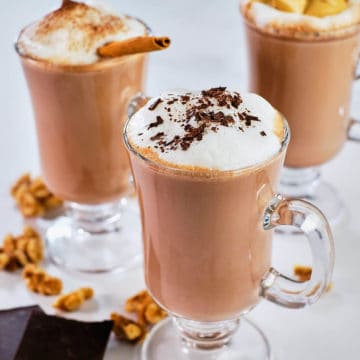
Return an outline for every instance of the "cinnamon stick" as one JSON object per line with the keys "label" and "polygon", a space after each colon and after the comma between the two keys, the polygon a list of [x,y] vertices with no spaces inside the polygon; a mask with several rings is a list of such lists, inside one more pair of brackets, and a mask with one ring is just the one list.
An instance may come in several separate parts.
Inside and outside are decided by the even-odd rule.
{"label": "cinnamon stick", "polygon": [[162,50],[166,49],[170,45],[171,41],[169,37],[161,37],[149,36],[143,37],[137,37],[128,39],[121,41],[111,42],[104,45],[97,50],[98,55],[102,57],[117,57],[121,56],[148,52]]}

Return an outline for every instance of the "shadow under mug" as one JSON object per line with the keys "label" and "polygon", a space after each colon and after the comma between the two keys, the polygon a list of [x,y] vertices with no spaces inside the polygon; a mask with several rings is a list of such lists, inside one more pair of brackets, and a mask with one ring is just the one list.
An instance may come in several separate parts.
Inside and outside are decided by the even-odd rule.
{"label": "shadow under mug", "polygon": [[[323,294],[330,282],[334,260],[334,247],[331,231],[324,215],[314,205],[299,199],[288,199],[276,194],[279,177],[290,135],[287,123],[283,118],[284,134],[281,149],[270,159],[253,166],[232,171],[212,171],[204,172],[175,168],[144,157],[129,141],[127,130],[131,117],[148,99],[139,94],[130,104],[128,121],[124,131],[124,140],[128,150],[141,212],[144,252],[145,278],[148,290],[159,305],[168,311],[171,319],[160,323],[146,339],[142,352],[142,359],[218,359],[226,353],[237,359],[270,359],[271,351],[264,335],[254,324],[243,317],[263,298],[288,308],[300,308],[314,303]],[[273,229],[289,224],[305,234],[311,250],[313,261],[311,279],[305,282],[297,281],[279,272],[271,266],[271,258]]]}
{"label": "shadow under mug", "polygon": [[246,20],[243,15],[247,44],[250,80],[249,88],[263,97],[285,115],[290,125],[292,136],[281,177],[279,191],[286,196],[303,198],[314,204],[322,210],[332,225],[341,219],[343,205],[334,188],[321,180],[320,166],[335,156],[347,140],[360,141],[360,124],[349,117],[352,82],[360,76],[354,75],[359,51],[359,41],[360,25],[352,26],[347,29],[335,30],[324,34],[306,33],[292,37],[265,32]]}

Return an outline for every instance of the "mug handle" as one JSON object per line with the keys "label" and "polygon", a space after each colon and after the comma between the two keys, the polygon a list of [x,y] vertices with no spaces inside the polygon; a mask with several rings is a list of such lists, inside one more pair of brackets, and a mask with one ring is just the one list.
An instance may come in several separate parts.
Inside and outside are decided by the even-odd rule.
{"label": "mug handle", "polygon": [[305,201],[298,199],[284,198],[280,195],[276,195],[272,200],[265,211],[264,222],[263,226],[266,231],[282,225],[291,225],[297,228],[304,233],[310,246],[313,260],[311,278],[307,281],[298,281],[290,278],[282,274],[272,267],[263,278],[261,284],[261,291],[260,295],[270,301],[289,308],[301,308],[316,302],[326,290],[330,284],[334,262],[334,245],[331,231],[328,223],[324,215],[313,205]]}
{"label": "mug handle", "polygon": [[[350,118],[349,126],[348,127],[347,134],[348,140],[354,141],[356,142],[360,142],[360,121],[354,118]],[[356,81],[360,79],[360,74],[359,70],[360,66],[360,61],[358,60],[354,73],[354,81]]]}
{"label": "mug handle", "polygon": [[127,112],[129,120],[142,106],[144,106],[151,98],[140,92],[139,92],[131,98],[129,103],[128,106]]}

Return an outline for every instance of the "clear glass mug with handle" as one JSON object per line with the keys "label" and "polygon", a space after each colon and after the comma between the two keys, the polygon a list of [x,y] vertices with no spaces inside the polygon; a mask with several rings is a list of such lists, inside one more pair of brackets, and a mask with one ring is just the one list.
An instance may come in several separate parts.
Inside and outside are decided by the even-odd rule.
{"label": "clear glass mug with handle", "polygon": [[248,60],[249,78],[249,90],[259,94],[269,101],[272,105],[282,112],[289,122],[292,134],[292,139],[288,149],[281,177],[279,191],[285,196],[302,198],[314,204],[323,211],[331,225],[337,224],[342,218],[344,206],[334,187],[322,180],[320,167],[336,156],[348,139],[360,141],[359,124],[349,118],[353,81],[359,78],[355,73],[358,60],[360,26],[357,24],[334,30],[286,32],[286,24],[278,26],[277,31],[271,27],[267,28],[259,26],[251,19],[251,12],[245,4],[241,9],[244,26]]}
{"label": "clear glass mug with handle", "polygon": [[[314,303],[320,298],[330,283],[334,260],[334,248],[332,236],[327,220],[316,207],[301,199],[287,199],[275,194],[290,135],[287,123],[283,118],[284,132],[280,151],[270,159],[257,165],[232,171],[200,172],[175,168],[147,158],[130,144],[127,134],[127,128],[132,115],[143,105],[146,98],[140,95],[132,101],[129,111],[130,117],[124,131],[124,140],[128,150],[141,210],[144,250],[145,276],[147,287],[157,303],[169,312],[170,317],[156,326],[146,340],[142,349],[142,359],[226,359],[271,359],[271,350],[269,344],[261,330],[244,316],[263,298],[289,308],[301,308]],[[271,266],[272,229],[290,225],[303,232],[309,244],[313,259],[311,279],[304,282],[296,281],[282,274]]]}
{"label": "clear glass mug with handle", "polygon": [[[122,142],[122,132],[127,116],[127,109],[130,99],[138,92],[142,90],[147,71],[147,54],[137,54],[101,61],[90,64],[58,64],[46,60],[33,58],[27,54],[16,44],[15,48],[20,59],[32,100],[37,133],[42,176],[48,188],[65,202],[65,214],[49,224],[46,230],[47,249],[50,259],[59,266],[69,269],[89,273],[107,272],[115,270],[124,271],[140,264],[141,256],[140,225],[138,221],[137,209],[131,207],[131,199],[133,191],[127,154]],[[136,18],[146,29],[147,33],[151,34],[150,28],[140,20]]]}

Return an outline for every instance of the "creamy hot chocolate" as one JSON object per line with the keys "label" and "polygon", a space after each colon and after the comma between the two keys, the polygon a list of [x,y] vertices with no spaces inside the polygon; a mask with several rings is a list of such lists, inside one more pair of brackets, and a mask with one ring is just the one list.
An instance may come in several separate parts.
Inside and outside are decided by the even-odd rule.
{"label": "creamy hot chocolate", "polygon": [[23,30],[18,38],[17,46],[30,91],[35,115],[43,176],[48,186],[56,195],[66,200],[83,204],[97,204],[114,200],[128,192],[130,170],[127,155],[122,143],[122,131],[127,112],[128,103],[132,96],[142,90],[146,55],[131,55],[109,60],[98,59],[97,48],[107,42],[146,34],[147,30],[144,24],[131,17],[113,14],[103,9],[76,2],[68,1],[61,7]]}
{"label": "creamy hot chocolate", "polygon": [[245,22],[248,47],[250,90],[259,94],[272,103],[288,120],[293,135],[289,146],[285,163],[289,167],[299,168],[319,165],[327,161],[337,154],[346,140],[349,121],[349,111],[352,85],[356,64],[358,60],[359,42],[360,3],[353,1],[346,2],[342,0],[327,2],[319,0],[300,1],[296,0],[261,2],[246,0],[241,7]]}
{"label": "creamy hot chocolate", "polygon": [[254,94],[238,94],[221,87],[197,92],[186,92],[166,93],[152,100],[135,114],[128,122],[125,133],[141,209],[143,231],[146,284],[151,293],[162,305],[173,313],[188,319],[203,321],[213,321],[233,318],[253,307],[259,300],[261,278],[269,270],[271,259],[271,231],[264,230],[262,220],[265,209],[276,191],[280,169],[283,159],[284,123],[278,112],[262,98]]}

